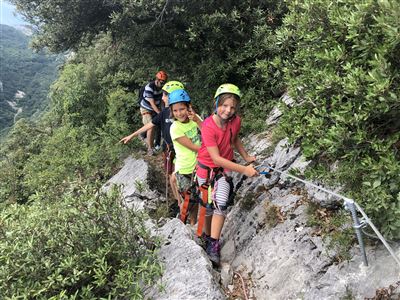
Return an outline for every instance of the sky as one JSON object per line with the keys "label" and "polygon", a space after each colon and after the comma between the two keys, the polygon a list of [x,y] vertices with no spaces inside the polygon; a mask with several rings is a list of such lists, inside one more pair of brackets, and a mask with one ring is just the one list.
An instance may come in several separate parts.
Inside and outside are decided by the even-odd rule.
{"label": "sky", "polygon": [[16,15],[15,10],[15,6],[4,0],[0,0],[0,24],[4,24],[6,25],[13,26],[27,24],[20,15]]}

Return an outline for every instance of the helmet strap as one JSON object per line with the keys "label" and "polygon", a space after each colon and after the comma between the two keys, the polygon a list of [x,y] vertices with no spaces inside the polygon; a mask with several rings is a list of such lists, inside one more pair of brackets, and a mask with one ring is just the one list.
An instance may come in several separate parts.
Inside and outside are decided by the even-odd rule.
{"label": "helmet strap", "polygon": [[217,113],[218,104],[219,100],[219,96],[217,96],[216,99],[215,106],[215,110],[214,111],[216,115]]}

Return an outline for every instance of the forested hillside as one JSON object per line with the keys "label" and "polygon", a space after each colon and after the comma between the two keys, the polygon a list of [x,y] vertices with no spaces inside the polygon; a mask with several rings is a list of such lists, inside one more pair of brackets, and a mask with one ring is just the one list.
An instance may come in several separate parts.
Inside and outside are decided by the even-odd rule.
{"label": "forested hillside", "polygon": [[[2,89],[0,89],[0,105],[1,109],[0,116],[0,131],[13,125],[17,107],[22,108],[22,110],[18,117],[29,117],[43,111],[48,103],[47,95],[49,90],[50,85],[57,75],[57,65],[61,64],[61,60],[57,62],[57,56],[53,54],[45,54],[44,50],[35,54],[29,47],[29,37],[25,35],[20,31],[12,27],[6,25],[0,24],[1,39],[0,44],[0,57],[1,63],[0,74],[0,78]],[[15,100],[14,97],[18,90],[25,92],[25,97]],[[15,102],[16,107],[14,108],[6,101]]]}
{"label": "forested hillside", "polygon": [[[39,122],[19,120],[1,148],[0,201],[3,207],[0,221],[7,219],[6,230],[1,230],[0,263],[11,270],[10,261],[26,254],[12,249],[13,235],[32,227],[44,238],[36,242],[47,250],[61,253],[59,257],[43,257],[36,251],[34,257],[27,257],[32,271],[20,280],[9,277],[4,266],[0,273],[0,291],[14,291],[14,295],[32,297],[39,294],[44,298],[56,295],[77,295],[84,297],[134,298],[142,293],[142,284],[127,288],[122,285],[124,275],[128,274],[121,253],[128,251],[131,255],[126,263],[148,270],[149,285],[158,270],[156,262],[144,255],[135,260],[126,240],[121,235],[118,245],[112,244],[113,226],[124,212],[111,210],[113,200],[102,202],[94,191],[112,174],[120,161],[138,145],[124,146],[117,144],[119,139],[141,124],[136,101],[138,88],[161,68],[167,70],[171,79],[184,82],[198,112],[210,112],[214,92],[221,83],[230,82],[237,84],[242,90],[241,113],[244,117],[242,134],[264,130],[267,113],[276,104],[284,110],[284,116],[275,134],[301,146],[304,154],[315,162],[305,176],[333,185],[343,187],[343,193],[357,200],[388,238],[400,239],[400,164],[399,159],[400,137],[400,61],[397,56],[400,51],[400,5],[398,1],[351,0],[347,1],[312,0],[298,1],[187,1],[69,0],[32,2],[27,0],[12,0],[30,21],[39,27],[32,44],[38,49],[49,49],[57,54],[72,49],[75,54],[63,67],[50,92],[51,109]],[[79,209],[83,219],[90,218],[93,232],[77,225],[69,242],[78,260],[72,259],[60,243],[69,230],[60,226],[53,232],[47,221],[42,221],[43,206],[61,224],[72,225]],[[279,98],[286,90],[296,101],[290,107],[280,103]],[[146,242],[148,237],[135,222],[132,232],[144,236],[139,247],[152,247]],[[19,249],[36,249],[27,236],[23,236]],[[44,272],[36,262],[41,260],[50,265]],[[85,247],[93,249],[94,255],[83,255]],[[136,273],[128,275],[143,283],[143,278]],[[104,212],[112,213],[115,218],[103,219]],[[94,251],[103,238],[106,246]],[[89,244],[81,244],[83,232]],[[95,260],[103,263],[96,267]]]}

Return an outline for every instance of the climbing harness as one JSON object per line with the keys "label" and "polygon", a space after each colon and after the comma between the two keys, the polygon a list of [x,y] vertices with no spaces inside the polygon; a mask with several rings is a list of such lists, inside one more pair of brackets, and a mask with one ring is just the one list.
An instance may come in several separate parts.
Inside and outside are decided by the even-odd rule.
{"label": "climbing harness", "polygon": [[[365,250],[362,234],[361,228],[369,225],[387,249],[394,259],[400,268],[400,260],[394,252],[394,251],[387,242],[360,206],[354,200],[334,192],[288,173],[277,169],[269,165],[261,164],[255,167],[257,169],[263,170],[258,173],[263,174],[261,173],[265,172],[269,173],[271,170],[286,176],[292,178],[305,184],[313,187],[317,189],[344,200],[345,208],[350,211],[353,221],[353,227],[355,231],[363,258],[364,265],[368,267],[368,263]],[[360,220],[357,215],[357,209],[360,213],[364,217]]]}
{"label": "climbing harness", "polygon": [[[207,175],[206,180],[203,184],[198,187],[199,193],[201,196],[199,200],[201,200],[200,205],[198,222],[197,235],[199,237],[201,237],[203,230],[207,208],[215,208],[220,211],[226,211],[227,207],[233,204],[235,194],[234,189],[233,178],[225,173],[223,168],[219,167],[211,168],[203,164],[198,161],[198,167],[207,170]],[[225,206],[218,205],[216,201],[211,197],[212,192],[214,189],[215,184],[221,177],[225,177],[226,182],[229,184],[229,195],[228,200]]]}
{"label": "climbing harness", "polygon": [[189,212],[191,211],[192,207],[198,203],[199,203],[196,180],[195,172],[191,173],[193,174],[184,174],[186,175],[181,174],[181,176],[183,176],[189,179],[190,179],[190,185],[185,191],[181,192],[179,192],[181,195],[183,199],[180,209],[179,219],[185,224],[186,224]]}

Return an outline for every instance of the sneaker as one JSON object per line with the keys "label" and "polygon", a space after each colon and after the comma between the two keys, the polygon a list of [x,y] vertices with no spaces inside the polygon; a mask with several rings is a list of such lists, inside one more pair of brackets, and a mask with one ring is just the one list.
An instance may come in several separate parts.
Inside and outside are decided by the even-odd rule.
{"label": "sneaker", "polygon": [[219,240],[210,240],[207,247],[206,252],[208,255],[210,260],[213,264],[218,266],[220,263],[220,248],[221,248]]}
{"label": "sneaker", "polygon": [[159,145],[156,145],[154,148],[154,152],[159,152],[161,148]]}
{"label": "sneaker", "polygon": [[211,237],[207,235],[203,232],[201,236],[199,237],[197,237],[196,241],[198,245],[206,251],[207,247],[210,242]]}

